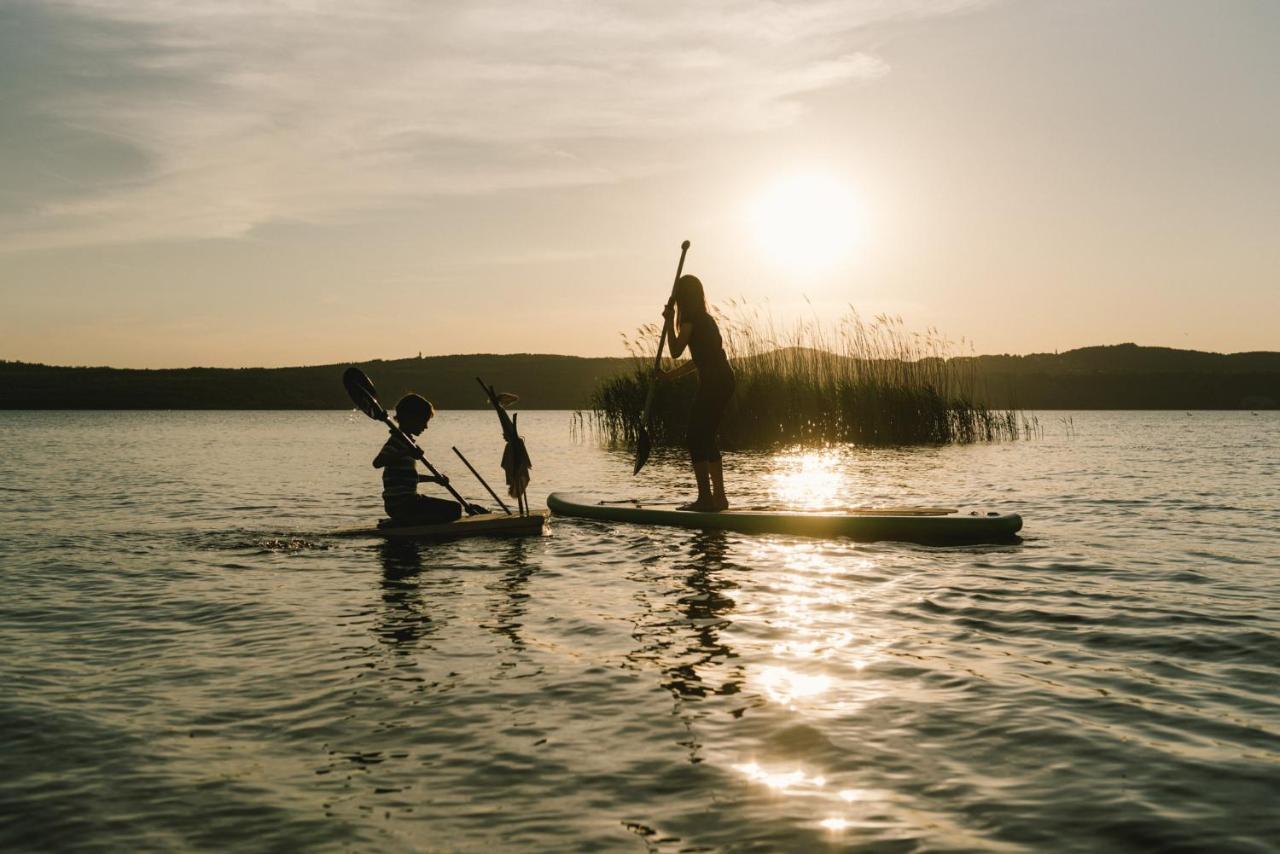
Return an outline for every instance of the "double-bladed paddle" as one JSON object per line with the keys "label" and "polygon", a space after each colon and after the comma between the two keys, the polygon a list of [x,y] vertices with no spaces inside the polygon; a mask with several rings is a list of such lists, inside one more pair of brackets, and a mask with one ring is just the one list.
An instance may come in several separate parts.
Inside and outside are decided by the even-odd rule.
{"label": "double-bladed paddle", "polygon": [[[400,436],[410,447],[414,456],[421,461],[434,477],[441,478],[440,474],[425,457],[424,453],[417,443],[396,424],[387,411],[378,401],[374,385],[364,372],[353,366],[344,371],[342,379],[344,387],[354,404],[371,419],[382,422],[396,435]],[[443,482],[443,486],[462,506],[468,515],[477,515],[472,506],[447,482]]]}
{"label": "double-bladed paddle", "polygon": [[[651,450],[651,439],[649,432],[657,382],[664,346],[671,332],[671,319],[665,318],[651,376],[643,413],[639,429],[633,475],[638,474],[648,460]],[[686,240],[681,243],[681,253],[670,298],[666,301],[668,309],[674,305],[676,284],[680,279],[686,254],[690,246],[690,241]]]}

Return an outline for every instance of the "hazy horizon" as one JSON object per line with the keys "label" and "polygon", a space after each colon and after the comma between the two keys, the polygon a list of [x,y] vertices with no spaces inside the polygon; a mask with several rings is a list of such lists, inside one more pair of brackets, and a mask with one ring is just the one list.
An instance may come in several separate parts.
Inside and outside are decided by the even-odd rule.
{"label": "hazy horizon", "polygon": [[714,304],[743,299],[785,324],[795,317],[890,314],[958,340],[957,354],[1028,354],[1126,342],[1227,353],[1280,349],[1280,109],[1280,6],[1251,2],[1072,2],[979,0],[789,3],[725,0],[708,4],[480,3],[451,7],[387,0],[355,7],[334,3],[162,3],[157,0],[14,0],[0,15],[0,358],[49,364],[127,367],[278,367],[474,352],[625,356],[621,335],[658,318],[683,238],[694,243],[685,269],[702,277]]}

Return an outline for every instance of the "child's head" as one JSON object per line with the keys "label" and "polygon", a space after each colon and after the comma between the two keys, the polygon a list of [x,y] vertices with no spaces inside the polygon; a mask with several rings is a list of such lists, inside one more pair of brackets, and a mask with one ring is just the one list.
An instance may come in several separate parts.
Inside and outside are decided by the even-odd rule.
{"label": "child's head", "polygon": [[411,435],[417,435],[423,431],[434,414],[434,407],[428,400],[414,393],[410,393],[401,398],[395,406],[396,420],[403,431]]}

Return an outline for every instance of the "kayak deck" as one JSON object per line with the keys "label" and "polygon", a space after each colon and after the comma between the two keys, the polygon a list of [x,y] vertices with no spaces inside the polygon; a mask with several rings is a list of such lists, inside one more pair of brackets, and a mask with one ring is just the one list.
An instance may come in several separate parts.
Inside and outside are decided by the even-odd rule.
{"label": "kayak deck", "polygon": [[342,529],[332,532],[331,536],[350,537],[413,538],[443,540],[479,536],[508,536],[541,535],[548,515],[540,510],[524,515],[510,515],[495,513],[466,516],[454,522],[420,525],[398,526],[365,526]]}
{"label": "kayak deck", "polygon": [[553,492],[548,498],[548,507],[556,515],[620,522],[730,531],[751,534],[779,534],[812,537],[847,537],[864,541],[891,540],[922,543],[992,543],[1013,541],[1022,526],[1022,518],[1016,513],[962,513],[952,508],[878,508],[856,509],[836,513],[771,510],[730,510],[719,512],[680,511],[670,504],[610,504],[584,496]]}

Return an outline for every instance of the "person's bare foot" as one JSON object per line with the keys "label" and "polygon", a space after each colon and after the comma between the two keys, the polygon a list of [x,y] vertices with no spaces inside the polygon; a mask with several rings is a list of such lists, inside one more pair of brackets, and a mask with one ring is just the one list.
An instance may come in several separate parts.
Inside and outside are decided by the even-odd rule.
{"label": "person's bare foot", "polygon": [[712,499],[712,505],[714,512],[721,512],[729,509],[729,502],[726,496],[719,496]]}
{"label": "person's bare foot", "polygon": [[719,509],[712,498],[708,497],[700,497],[694,501],[681,505],[677,509],[682,511],[697,512],[715,512]]}

